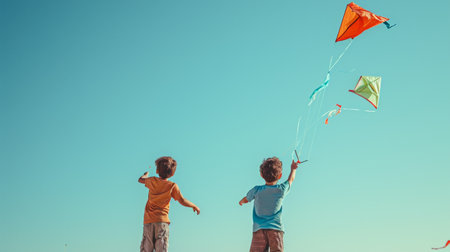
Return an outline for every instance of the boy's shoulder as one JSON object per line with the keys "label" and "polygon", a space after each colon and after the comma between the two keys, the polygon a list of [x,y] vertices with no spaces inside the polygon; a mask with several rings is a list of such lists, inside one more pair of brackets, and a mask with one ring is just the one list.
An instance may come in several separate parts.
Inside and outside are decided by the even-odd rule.
{"label": "boy's shoulder", "polygon": [[291,185],[287,179],[285,182],[278,184],[277,183],[278,188],[282,189],[283,190],[287,190],[289,189]]}
{"label": "boy's shoulder", "polygon": [[261,189],[272,188],[276,188],[285,189],[286,187],[290,187],[290,185],[288,181],[283,181],[285,182],[274,184],[276,185],[267,185],[265,184],[261,185],[257,185],[252,188],[253,189]]}
{"label": "boy's shoulder", "polygon": [[288,181],[285,181],[285,182],[273,185],[257,185],[252,188],[249,192],[249,195],[254,195],[254,196],[260,192],[265,194],[280,193],[278,192],[286,193],[289,191],[290,187],[290,185]]}
{"label": "boy's shoulder", "polygon": [[148,177],[145,181],[145,183],[146,187],[151,188],[149,187],[158,188],[165,188],[174,187],[178,185],[174,182],[167,180],[165,180],[155,176],[151,177]]}

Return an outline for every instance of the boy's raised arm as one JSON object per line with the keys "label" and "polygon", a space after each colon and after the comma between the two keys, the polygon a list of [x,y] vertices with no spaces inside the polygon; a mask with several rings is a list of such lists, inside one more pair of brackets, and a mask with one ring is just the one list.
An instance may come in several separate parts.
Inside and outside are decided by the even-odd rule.
{"label": "boy's raised arm", "polygon": [[139,183],[145,184],[145,179],[149,177],[148,176],[149,172],[145,172],[138,180]]}
{"label": "boy's raised arm", "polygon": [[295,178],[296,172],[297,166],[298,168],[298,163],[296,163],[293,159],[291,166],[291,171],[287,180],[289,183],[291,185]]}

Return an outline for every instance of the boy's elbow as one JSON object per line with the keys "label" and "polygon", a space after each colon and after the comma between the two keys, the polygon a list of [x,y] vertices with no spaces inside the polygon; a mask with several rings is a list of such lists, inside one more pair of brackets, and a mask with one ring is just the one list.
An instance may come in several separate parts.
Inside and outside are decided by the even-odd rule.
{"label": "boy's elbow", "polygon": [[185,205],[186,203],[186,202],[185,198],[181,197],[177,200],[181,205]]}

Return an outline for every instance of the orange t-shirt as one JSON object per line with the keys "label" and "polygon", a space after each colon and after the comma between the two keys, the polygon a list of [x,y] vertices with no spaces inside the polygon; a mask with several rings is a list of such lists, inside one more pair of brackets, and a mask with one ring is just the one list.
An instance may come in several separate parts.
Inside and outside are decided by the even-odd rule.
{"label": "orange t-shirt", "polygon": [[151,223],[162,222],[166,223],[170,223],[168,215],[171,197],[178,201],[182,196],[182,195],[177,184],[173,182],[156,177],[150,177],[145,179],[145,186],[149,189],[148,200],[145,208],[144,219],[144,224]]}

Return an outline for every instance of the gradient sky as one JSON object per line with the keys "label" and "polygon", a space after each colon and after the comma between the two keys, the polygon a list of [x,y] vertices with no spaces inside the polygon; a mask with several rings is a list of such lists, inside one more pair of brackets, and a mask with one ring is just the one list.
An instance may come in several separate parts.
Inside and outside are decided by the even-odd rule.
{"label": "gradient sky", "polygon": [[[278,156],[284,163],[283,180],[287,178],[298,118],[305,115],[309,95],[324,79],[331,55],[337,57],[349,41],[334,43],[347,0],[307,1],[240,0],[214,1],[210,0],[172,1],[153,0],[121,1],[110,0],[42,1],[1,0],[0,5],[0,151],[0,203],[0,252],[62,252],[66,243],[68,252],[138,251],[142,235],[142,220],[148,190],[136,180],[151,166],[150,173],[154,175],[154,160],[163,155],[172,155],[179,164],[172,181],[178,183],[184,196],[198,205],[202,212],[198,217],[189,209],[171,202],[170,252],[206,251],[248,251],[251,239],[251,204],[240,207],[237,202],[255,185],[264,183],[259,174],[259,165],[265,157]],[[388,31],[382,24],[360,35],[334,70],[323,104],[323,113],[339,103],[352,108],[371,109],[370,104],[346,90],[353,88],[360,75],[382,75],[381,96],[378,113],[345,112],[330,121],[328,127],[320,123],[314,143],[309,149],[309,162],[302,165],[290,193],[284,201],[285,250],[311,252],[343,251],[347,252],[426,251],[443,245],[450,237],[450,182],[449,78],[450,62],[450,1],[365,1],[355,3],[399,25]]]}

